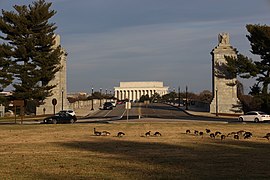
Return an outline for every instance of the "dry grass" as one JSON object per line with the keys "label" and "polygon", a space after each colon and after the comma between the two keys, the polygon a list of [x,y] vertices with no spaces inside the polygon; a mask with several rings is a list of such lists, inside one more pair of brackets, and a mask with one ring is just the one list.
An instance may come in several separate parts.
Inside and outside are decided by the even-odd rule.
{"label": "dry grass", "polygon": [[[269,179],[270,175],[269,167],[270,161],[270,142],[262,138],[266,133],[270,132],[270,124],[233,124],[198,122],[181,122],[157,123],[153,122],[149,123],[136,123],[91,124],[36,125],[1,125],[0,128],[0,178],[3,179],[210,179]],[[219,139],[214,140],[205,135],[203,138],[198,136],[185,134],[186,129],[204,131],[206,127],[214,131],[218,130],[224,133],[228,133],[232,131],[245,130],[253,132],[254,136],[249,140],[226,138],[223,142]],[[100,131],[105,130],[111,132],[111,136],[93,136],[93,130],[94,126]],[[158,131],[162,133],[162,137],[144,137],[144,133],[150,130],[153,132]],[[115,136],[119,130],[126,133],[126,136],[120,138]]]}

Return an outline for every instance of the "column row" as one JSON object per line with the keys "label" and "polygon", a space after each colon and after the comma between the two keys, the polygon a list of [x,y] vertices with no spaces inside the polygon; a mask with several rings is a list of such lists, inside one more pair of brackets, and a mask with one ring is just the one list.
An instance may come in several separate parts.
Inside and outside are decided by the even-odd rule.
{"label": "column row", "polygon": [[136,101],[134,100],[139,100],[141,96],[145,95],[149,95],[147,96],[151,97],[156,93],[160,94],[161,96],[167,93],[166,92],[166,91],[149,90],[116,90],[115,93],[116,98],[120,100],[128,99],[129,100]]}

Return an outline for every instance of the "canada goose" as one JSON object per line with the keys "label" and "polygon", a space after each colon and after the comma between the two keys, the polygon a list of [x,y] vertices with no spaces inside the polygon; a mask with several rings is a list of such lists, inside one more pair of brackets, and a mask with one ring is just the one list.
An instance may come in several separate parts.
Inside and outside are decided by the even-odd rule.
{"label": "canada goose", "polygon": [[265,138],[268,140],[269,140],[269,136],[265,135],[267,136],[262,137]]}
{"label": "canada goose", "polygon": [[239,140],[239,135],[235,134],[234,136],[234,140],[235,139]]}
{"label": "canada goose", "polygon": [[210,138],[215,138],[215,134],[213,133],[211,133],[210,136]]}
{"label": "canada goose", "polygon": [[120,137],[124,136],[126,134],[122,132],[118,132],[117,136]]}
{"label": "canada goose", "polygon": [[270,137],[270,133],[267,133],[266,136]]}
{"label": "canada goose", "polygon": [[156,132],[155,131],[154,136],[161,136],[161,133],[160,132]]}
{"label": "canada goose", "polygon": [[150,132],[152,131],[149,131],[145,133],[145,136],[150,136]]}
{"label": "canada goose", "polygon": [[215,136],[222,134],[221,132],[217,131],[215,132]]}
{"label": "canada goose", "polygon": [[252,136],[252,133],[250,132],[246,132],[242,135],[245,136]]}
{"label": "canada goose", "polygon": [[190,134],[192,132],[190,130],[186,130],[186,134]]}
{"label": "canada goose", "polygon": [[224,140],[226,136],[225,135],[221,135],[221,140]]}
{"label": "canada goose", "polygon": [[212,131],[210,129],[206,129],[206,133],[210,133]]}
{"label": "canada goose", "polygon": [[99,136],[101,135],[101,132],[96,131],[96,128],[94,128],[94,135]]}
{"label": "canada goose", "polygon": [[203,132],[199,132],[199,135],[202,136],[203,136]]}
{"label": "canada goose", "polygon": [[102,135],[106,136],[110,135],[110,132],[106,131],[102,131]]}
{"label": "canada goose", "polygon": [[197,135],[198,135],[199,132],[196,130],[194,130],[194,134]]}
{"label": "canada goose", "polygon": [[245,136],[244,134],[244,139],[248,139],[252,137],[252,134],[246,134]]}

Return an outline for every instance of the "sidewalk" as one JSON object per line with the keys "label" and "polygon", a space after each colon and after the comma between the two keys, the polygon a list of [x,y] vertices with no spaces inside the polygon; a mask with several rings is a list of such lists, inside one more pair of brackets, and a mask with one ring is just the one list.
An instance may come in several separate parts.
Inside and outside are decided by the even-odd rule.
{"label": "sidewalk", "polygon": [[93,108],[91,107],[92,106],[82,107],[74,110],[76,114],[77,117],[79,118],[84,117],[88,115],[91,115],[97,112],[99,109],[100,108],[99,105],[96,105],[93,107],[94,110],[90,110]]}
{"label": "sidewalk", "polygon": [[178,105],[171,105],[173,106],[180,109],[186,113],[193,116],[201,116],[206,117],[219,118],[223,118],[236,119],[238,118],[240,114],[220,114],[222,113],[218,114],[212,113],[200,110],[201,109],[196,109],[196,107],[189,107],[188,111],[187,109],[186,111],[186,107],[178,107]]}

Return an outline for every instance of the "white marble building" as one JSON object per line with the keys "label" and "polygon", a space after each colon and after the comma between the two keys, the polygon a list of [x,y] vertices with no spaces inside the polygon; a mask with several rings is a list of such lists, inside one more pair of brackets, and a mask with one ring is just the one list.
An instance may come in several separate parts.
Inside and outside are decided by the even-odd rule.
{"label": "white marble building", "polygon": [[151,82],[120,82],[120,87],[114,87],[115,97],[120,100],[128,99],[133,101],[138,100],[139,100],[142,95],[149,95],[149,97],[151,97],[156,93],[162,96],[168,93],[168,88],[170,87],[165,87],[163,86],[163,82],[153,81],[149,81]]}

